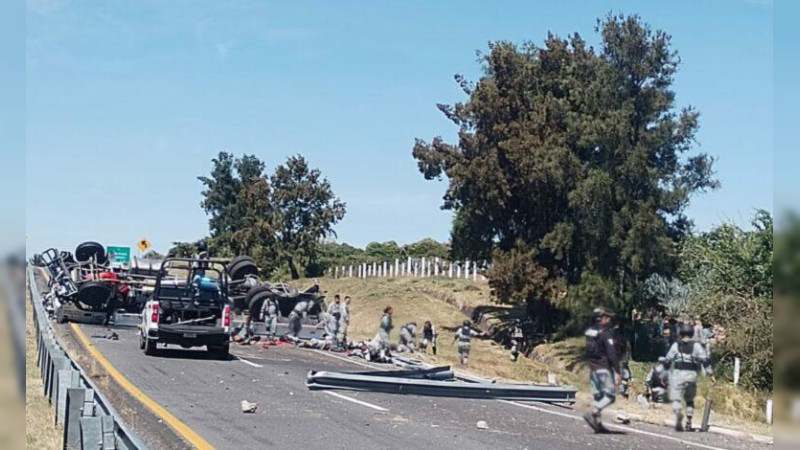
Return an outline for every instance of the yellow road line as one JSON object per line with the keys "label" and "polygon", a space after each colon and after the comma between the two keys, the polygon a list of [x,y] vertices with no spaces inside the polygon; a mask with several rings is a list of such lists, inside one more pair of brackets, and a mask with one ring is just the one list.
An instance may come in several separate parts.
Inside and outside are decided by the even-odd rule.
{"label": "yellow road line", "polygon": [[76,335],[86,349],[100,364],[117,383],[136,399],[152,411],[153,413],[170,426],[191,445],[198,449],[213,449],[214,447],[185,424],[160,405],[145,394],[134,385],[111,364],[97,349],[83,332],[77,324],[72,323],[71,326]]}

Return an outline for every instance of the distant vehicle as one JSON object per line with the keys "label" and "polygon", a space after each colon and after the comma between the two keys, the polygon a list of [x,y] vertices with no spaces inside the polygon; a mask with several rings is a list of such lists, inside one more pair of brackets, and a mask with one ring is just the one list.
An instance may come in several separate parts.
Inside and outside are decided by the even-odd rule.
{"label": "distant vehicle", "polygon": [[156,279],[155,287],[142,312],[142,319],[140,327],[140,348],[148,355],[156,355],[159,351],[158,344],[170,344],[188,348],[205,346],[210,354],[222,359],[227,359],[229,354],[232,308],[229,298],[228,276],[225,262],[219,260],[192,258],[166,258],[162,263]]}

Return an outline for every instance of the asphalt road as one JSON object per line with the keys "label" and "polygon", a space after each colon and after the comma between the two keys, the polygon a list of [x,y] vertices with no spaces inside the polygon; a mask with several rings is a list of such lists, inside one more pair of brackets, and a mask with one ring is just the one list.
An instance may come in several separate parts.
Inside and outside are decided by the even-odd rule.
{"label": "asphalt road", "polygon": [[[82,329],[101,353],[137,387],[217,448],[348,449],[395,449],[425,448],[466,450],[507,449],[565,449],[589,447],[596,449],[673,449],[678,448],[739,449],[762,448],[760,444],[714,434],[698,433],[676,433],[668,428],[640,424],[616,429],[617,434],[594,435],[581,419],[577,411],[538,404],[505,403],[498,401],[424,397],[340,391],[333,393],[307,390],[304,383],[308,370],[360,370],[356,363],[339,359],[337,355],[286,346],[263,349],[256,347],[233,347],[236,358],[226,361],[211,360],[202,350],[167,349],[161,356],[147,357],[139,350],[137,330],[117,329],[119,340],[104,339],[110,332],[104,327],[81,325]],[[241,400],[256,402],[259,406],[255,414],[243,414],[240,409]],[[475,426],[480,419],[486,421],[490,429],[482,431]]]}

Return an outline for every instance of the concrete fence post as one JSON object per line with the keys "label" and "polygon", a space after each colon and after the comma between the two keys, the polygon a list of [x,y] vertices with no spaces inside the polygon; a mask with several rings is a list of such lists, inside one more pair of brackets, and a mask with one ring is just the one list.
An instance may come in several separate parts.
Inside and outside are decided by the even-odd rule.
{"label": "concrete fence post", "polygon": [[373,277],[378,276],[378,272],[377,271],[378,267],[376,262],[373,262]]}
{"label": "concrete fence post", "polygon": [[773,424],[773,401],[772,399],[768,399],[766,403],[766,420],[767,424]]}
{"label": "concrete fence post", "polygon": [[740,377],[741,365],[741,361],[739,358],[735,358],[734,364],[733,385],[738,386],[739,381]]}
{"label": "concrete fence post", "polygon": [[349,278],[352,278],[353,276],[353,267],[351,264],[349,267]]}
{"label": "concrete fence post", "polygon": [[395,277],[397,277],[399,273],[398,271],[399,267],[399,258],[396,258],[395,260],[394,271]]}
{"label": "concrete fence post", "polygon": [[426,277],[427,276],[426,259],[425,257],[422,257],[421,261],[422,269],[422,277]]}
{"label": "concrete fence post", "polygon": [[478,266],[476,261],[473,261],[473,281],[477,281],[478,270]]}
{"label": "concrete fence post", "polygon": [[387,276],[388,266],[388,264],[385,260],[383,263],[383,270],[384,276]]}
{"label": "concrete fence post", "polygon": [[453,264],[451,261],[449,264],[448,276],[449,278],[453,278]]}
{"label": "concrete fence post", "polygon": [[456,261],[456,278],[461,278],[461,267]]}
{"label": "concrete fence post", "polygon": [[437,277],[439,276],[439,267],[440,261],[438,257],[436,257],[434,263],[434,276]]}
{"label": "concrete fence post", "polygon": [[407,267],[407,275],[410,276],[412,275],[413,268],[412,264],[412,260],[411,257],[408,257],[407,262],[406,269]]}
{"label": "concrete fence post", "polygon": [[464,278],[467,279],[469,278],[469,274],[470,262],[469,260],[465,260],[464,269]]}
{"label": "concrete fence post", "polygon": [[338,278],[339,271],[339,267],[337,265],[334,270],[334,278]]}

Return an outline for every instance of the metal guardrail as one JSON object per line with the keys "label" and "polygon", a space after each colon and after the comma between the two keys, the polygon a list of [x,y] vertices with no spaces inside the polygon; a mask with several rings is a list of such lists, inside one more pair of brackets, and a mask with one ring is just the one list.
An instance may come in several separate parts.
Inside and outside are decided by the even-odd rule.
{"label": "metal guardrail", "polygon": [[120,416],[79,365],[68,356],[54,333],[37,287],[33,269],[28,266],[29,288],[33,305],[33,319],[37,337],[37,363],[42,377],[44,388],[44,395],[54,407],[56,424],[63,424],[63,449],[99,449],[106,450],[147,449],[142,440],[125,425]]}

